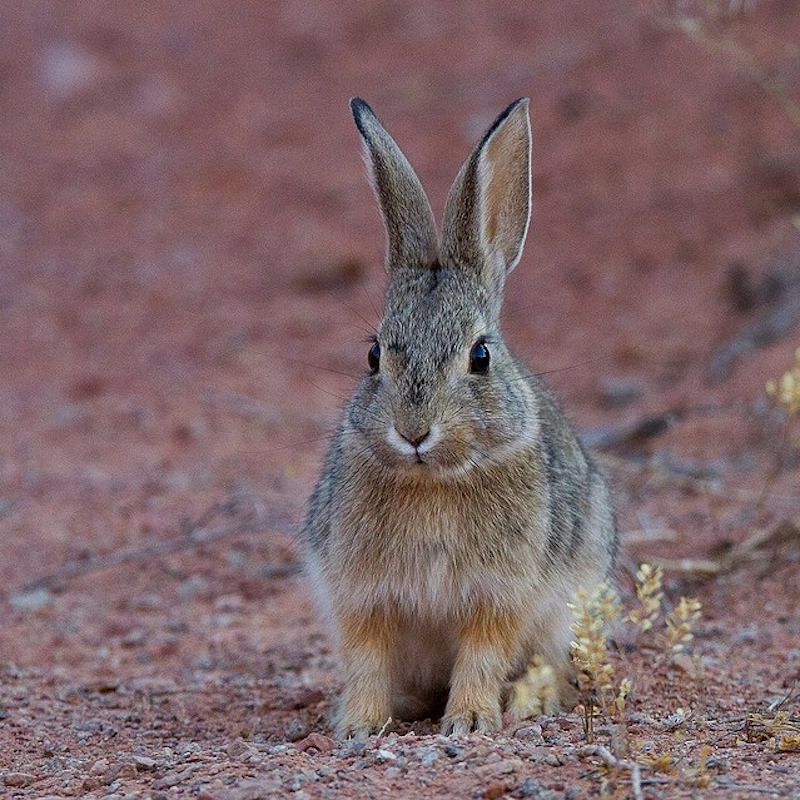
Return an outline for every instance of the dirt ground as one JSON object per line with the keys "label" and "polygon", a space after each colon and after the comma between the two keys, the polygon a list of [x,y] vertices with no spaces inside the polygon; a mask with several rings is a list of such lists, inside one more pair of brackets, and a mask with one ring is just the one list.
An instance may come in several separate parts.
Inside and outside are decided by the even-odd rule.
{"label": "dirt ground", "polygon": [[[0,43],[0,796],[245,800],[264,797],[363,798],[800,797],[800,573],[800,429],[765,395],[765,382],[791,368],[800,337],[800,5],[793,0],[663,3],[506,0],[502,3],[324,0],[103,3],[29,0],[3,12]],[[401,726],[367,742],[334,742],[328,718],[339,687],[335,659],[297,563],[296,530],[340,406],[366,365],[366,337],[381,304],[383,237],[346,101],[357,93],[369,101],[409,155],[439,212],[458,167],[489,121],[516,96],[530,95],[534,130],[534,213],[526,254],[511,280],[503,325],[512,348],[548,378],[614,484],[623,543],[619,571],[622,600],[631,606],[631,576],[640,561],[667,560],[666,604],[691,594],[704,604],[691,654],[674,658],[621,632],[614,664],[634,685],[624,711],[597,719],[594,745],[586,742],[580,712],[509,726],[496,736],[443,739],[430,720]]]}

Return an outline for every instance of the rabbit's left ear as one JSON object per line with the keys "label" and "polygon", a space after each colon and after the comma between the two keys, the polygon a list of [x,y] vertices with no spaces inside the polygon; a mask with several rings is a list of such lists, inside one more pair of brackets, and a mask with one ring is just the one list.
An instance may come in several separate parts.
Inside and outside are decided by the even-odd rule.
{"label": "rabbit's left ear", "polygon": [[531,151],[532,141],[527,98],[523,98],[511,104],[495,121],[463,166],[450,191],[445,210],[441,247],[443,260],[465,268],[478,268],[493,283],[504,278],[519,262],[528,229],[531,210]]}
{"label": "rabbit's left ear", "polygon": [[376,195],[380,204],[387,236],[387,270],[391,273],[400,267],[416,266],[429,267],[438,263],[438,245],[436,227],[429,201],[414,170],[398,146],[379,121],[367,103],[359,98],[353,98],[349,104],[364,145],[364,153]]}

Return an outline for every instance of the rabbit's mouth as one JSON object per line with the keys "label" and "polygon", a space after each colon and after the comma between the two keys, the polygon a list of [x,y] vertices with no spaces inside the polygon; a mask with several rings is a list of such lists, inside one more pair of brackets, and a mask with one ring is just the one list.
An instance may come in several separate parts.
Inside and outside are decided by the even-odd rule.
{"label": "rabbit's mouth", "polygon": [[469,450],[459,436],[445,436],[439,423],[433,423],[426,431],[399,430],[395,424],[391,423],[387,426],[385,442],[388,447],[384,451],[384,458],[388,460],[396,471],[415,476],[426,475],[434,479],[451,477],[466,474],[473,465]]}

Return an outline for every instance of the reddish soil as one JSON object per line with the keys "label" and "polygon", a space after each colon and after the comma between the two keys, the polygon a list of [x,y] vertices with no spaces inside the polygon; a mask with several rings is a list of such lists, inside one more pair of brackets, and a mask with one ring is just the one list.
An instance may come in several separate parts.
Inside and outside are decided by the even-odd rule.
{"label": "reddish soil", "polygon": [[[791,737],[800,725],[800,429],[767,399],[763,385],[791,366],[800,333],[800,123],[800,5],[791,0],[678,4],[700,22],[684,31],[667,5],[569,0],[557,3],[298,2],[142,2],[126,7],[83,0],[64,4],[29,0],[4,13],[0,33],[0,689],[0,795],[11,797],[201,798],[468,797],[798,797],[800,758]],[[409,724],[365,743],[332,741],[329,715],[339,686],[334,655],[297,566],[295,532],[339,408],[366,363],[365,337],[381,303],[383,238],[346,102],[355,93],[367,98],[410,156],[439,211],[459,165],[486,124],[514,97],[530,95],[535,135],[534,216],[526,254],[510,282],[504,325],[511,346],[548,379],[601,460],[615,487],[623,542],[619,585],[630,605],[632,572],[639,560],[711,559],[716,575],[672,563],[665,582],[668,604],[688,593],[704,603],[691,657],[672,658],[621,633],[616,672],[635,683],[624,713],[597,721],[596,742],[627,765],[610,766],[586,744],[578,712],[508,728],[496,736],[443,740],[431,721]],[[759,530],[768,533],[761,548],[740,547]],[[726,22],[712,17],[717,6],[735,10]]]}

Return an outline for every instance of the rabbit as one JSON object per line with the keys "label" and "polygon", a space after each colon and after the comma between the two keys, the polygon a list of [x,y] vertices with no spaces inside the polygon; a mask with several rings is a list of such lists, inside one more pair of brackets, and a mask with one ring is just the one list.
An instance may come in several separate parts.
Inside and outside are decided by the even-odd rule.
{"label": "rabbit", "polygon": [[516,100],[496,119],[462,167],[448,195],[440,239],[429,202],[414,170],[367,103],[356,97],[350,103],[386,229],[388,285],[383,316],[367,354],[368,371],[348,403],[309,502],[303,533],[307,570],[337,641],[344,686],[335,719],[336,737],[363,739],[395,718],[412,721],[439,714],[444,735],[493,732],[501,727],[503,710],[512,721],[558,710],[575,695],[570,656],[570,602],[579,588],[591,589],[611,575],[618,538],[608,487],[545,385],[509,353],[501,335],[499,318],[506,276],[518,263],[529,226],[531,203],[531,134],[527,98]]}

